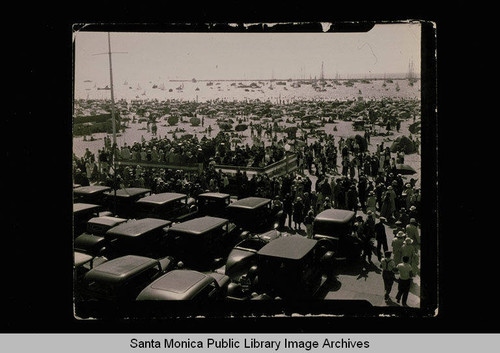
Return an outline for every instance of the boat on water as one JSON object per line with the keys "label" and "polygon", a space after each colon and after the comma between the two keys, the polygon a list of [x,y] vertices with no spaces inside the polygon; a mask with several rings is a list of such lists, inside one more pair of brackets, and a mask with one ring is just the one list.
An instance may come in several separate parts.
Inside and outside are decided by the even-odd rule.
{"label": "boat on water", "polygon": [[96,89],[101,90],[110,90],[110,88],[107,84],[105,87],[99,87]]}

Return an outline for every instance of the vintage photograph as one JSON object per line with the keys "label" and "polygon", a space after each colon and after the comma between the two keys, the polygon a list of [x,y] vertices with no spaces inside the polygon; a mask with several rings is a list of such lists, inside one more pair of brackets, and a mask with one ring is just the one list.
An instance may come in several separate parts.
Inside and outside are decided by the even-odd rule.
{"label": "vintage photograph", "polygon": [[335,31],[336,24],[322,23],[320,31],[273,31],[271,23],[262,31],[251,31],[252,25],[227,24],[224,31],[129,30],[101,28],[97,25],[73,25],[73,160],[74,316],[79,319],[99,318],[123,313],[141,316],[200,315],[242,316],[268,311],[273,315],[288,315],[291,311],[300,315],[335,314],[347,308],[350,315],[407,315],[423,309],[421,288],[435,285],[435,275],[425,278],[426,258],[437,243],[436,231],[423,214],[422,198],[433,199],[423,186],[423,178],[433,178],[434,168],[423,168],[426,142],[422,112],[422,22],[377,23],[348,31]]}

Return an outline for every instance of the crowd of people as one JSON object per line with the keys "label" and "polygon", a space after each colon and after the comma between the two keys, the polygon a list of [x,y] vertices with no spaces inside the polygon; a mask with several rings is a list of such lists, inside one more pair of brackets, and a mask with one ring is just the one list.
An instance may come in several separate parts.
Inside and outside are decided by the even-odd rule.
{"label": "crowd of people", "polygon": [[[254,196],[272,198],[274,207],[281,208],[286,216],[286,224],[290,231],[302,232],[305,228],[305,235],[311,238],[314,216],[326,209],[333,208],[351,210],[356,213],[354,235],[359,238],[363,250],[362,257],[367,262],[371,262],[372,253],[376,255],[379,261],[387,257],[388,252],[392,252],[395,270],[402,263],[408,263],[414,276],[418,274],[420,236],[418,230],[421,219],[420,191],[412,177],[408,182],[396,170],[395,163],[404,163],[404,152],[391,153],[388,146],[377,145],[374,152],[368,152],[365,143],[369,143],[369,136],[364,135],[364,141],[353,138],[336,140],[331,136],[318,138],[315,142],[296,145],[297,165],[295,171],[279,176],[271,176],[261,172],[248,177],[244,167],[233,175],[222,172],[217,165],[249,166],[262,166],[283,159],[285,154],[284,141],[275,142],[268,146],[256,144],[252,146],[231,145],[231,134],[219,133],[216,137],[199,139],[195,136],[183,136],[179,138],[157,138],[115,148],[114,152],[117,159],[137,162],[138,164],[120,165],[114,171],[112,165],[113,149],[109,138],[105,139],[103,148],[95,155],[87,150],[83,157],[73,157],[74,183],[82,185],[98,183],[116,188],[131,187],[149,187],[154,193],[167,192],[180,192],[194,197],[203,192],[209,191],[226,192],[239,198]],[[199,172],[142,166],[140,162],[154,162],[176,165],[198,163],[203,165]],[[394,230],[394,241],[388,245],[384,224],[388,225]]]}

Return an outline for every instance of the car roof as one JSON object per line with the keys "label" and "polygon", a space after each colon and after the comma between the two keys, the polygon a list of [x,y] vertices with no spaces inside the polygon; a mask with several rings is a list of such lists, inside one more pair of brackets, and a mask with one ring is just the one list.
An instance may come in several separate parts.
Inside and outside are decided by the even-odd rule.
{"label": "car roof", "polygon": [[144,289],[137,297],[138,300],[183,300],[190,299],[197,294],[199,290],[203,288],[208,284],[216,280],[210,276],[194,270],[183,269],[181,270],[173,270],[160,277]]}
{"label": "car roof", "polygon": [[284,258],[294,260],[300,260],[312,250],[316,244],[317,240],[307,238],[297,235],[291,235],[293,236],[283,237],[279,238],[272,241],[267,244],[258,251],[258,255],[264,256],[280,258]]}
{"label": "car roof", "polygon": [[[130,187],[132,188],[127,188],[117,189],[116,192],[116,197],[125,198],[127,198],[151,192],[151,189],[145,188],[138,188]],[[115,197],[115,191],[112,190],[105,193],[109,196]]]}
{"label": "car roof", "polygon": [[136,202],[143,203],[151,203],[160,205],[187,197],[187,195],[186,194],[176,193],[171,193],[167,192],[165,193],[160,193],[147,196],[140,199]]}
{"label": "car roof", "polygon": [[134,275],[157,264],[157,260],[151,258],[133,255],[126,255],[106,262],[90,270],[86,275],[86,279],[90,281],[103,281],[117,284],[122,282]]}
{"label": "car roof", "polygon": [[114,226],[116,225],[127,221],[127,219],[123,218],[114,217],[108,216],[101,216],[99,217],[94,217],[89,220],[88,223],[104,225],[109,226]]}
{"label": "car roof", "polygon": [[77,251],[75,251],[74,254],[74,263],[75,267],[77,267],[81,266],[90,261],[93,259],[93,256]]}
{"label": "car roof", "polygon": [[90,247],[94,246],[105,241],[104,237],[91,234],[85,232],[78,236],[74,241],[74,246],[75,248],[86,249]]}
{"label": "car roof", "polygon": [[349,210],[337,209],[327,209],[318,214],[315,218],[315,220],[316,220],[335,223],[345,223],[351,220],[355,216],[355,212]]}
{"label": "car roof", "polygon": [[203,193],[198,195],[198,197],[218,198],[222,198],[223,199],[231,196],[230,195],[230,194],[223,193],[211,192],[206,192],[208,193]]}
{"label": "car roof", "polygon": [[269,203],[272,199],[257,197],[248,197],[233,202],[227,207],[234,208],[254,209]]}
{"label": "car roof", "polygon": [[163,228],[171,224],[171,221],[161,219],[153,218],[145,218],[137,220],[133,219],[128,221],[129,222],[122,223],[108,230],[106,234],[112,235],[116,235],[130,237],[136,237],[148,232],[159,228]]}
{"label": "car roof", "polygon": [[181,223],[174,224],[170,229],[170,231],[176,231],[193,234],[201,234],[217,228],[224,224],[229,220],[222,218],[207,216],[195,218]]}
{"label": "car roof", "polygon": [[101,207],[101,206],[95,204],[83,203],[74,203],[73,206],[73,212],[76,213],[82,211],[93,209],[97,209]]}
{"label": "car roof", "polygon": [[111,190],[111,187],[98,185],[92,185],[88,186],[82,186],[73,189],[73,192],[77,194],[92,194],[106,191]]}

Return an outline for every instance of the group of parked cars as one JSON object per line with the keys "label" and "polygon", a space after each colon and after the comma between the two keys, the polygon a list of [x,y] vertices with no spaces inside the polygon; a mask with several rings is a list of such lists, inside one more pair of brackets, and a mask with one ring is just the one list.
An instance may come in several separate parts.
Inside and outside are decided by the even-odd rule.
{"label": "group of parked cars", "polygon": [[355,212],[331,209],[318,214],[314,223],[314,235],[312,239],[283,232],[285,218],[282,210],[274,208],[271,199],[254,197],[232,200],[229,194],[210,192],[199,195],[196,199],[180,193],[153,193],[147,188],[130,188],[115,190],[101,186],[74,187],[74,280],[75,298],[76,302],[97,301],[159,301],[190,300],[200,302],[218,300],[301,299],[318,297],[325,285],[335,279],[335,266],[338,261],[358,259],[360,254],[360,247],[352,233]]}

